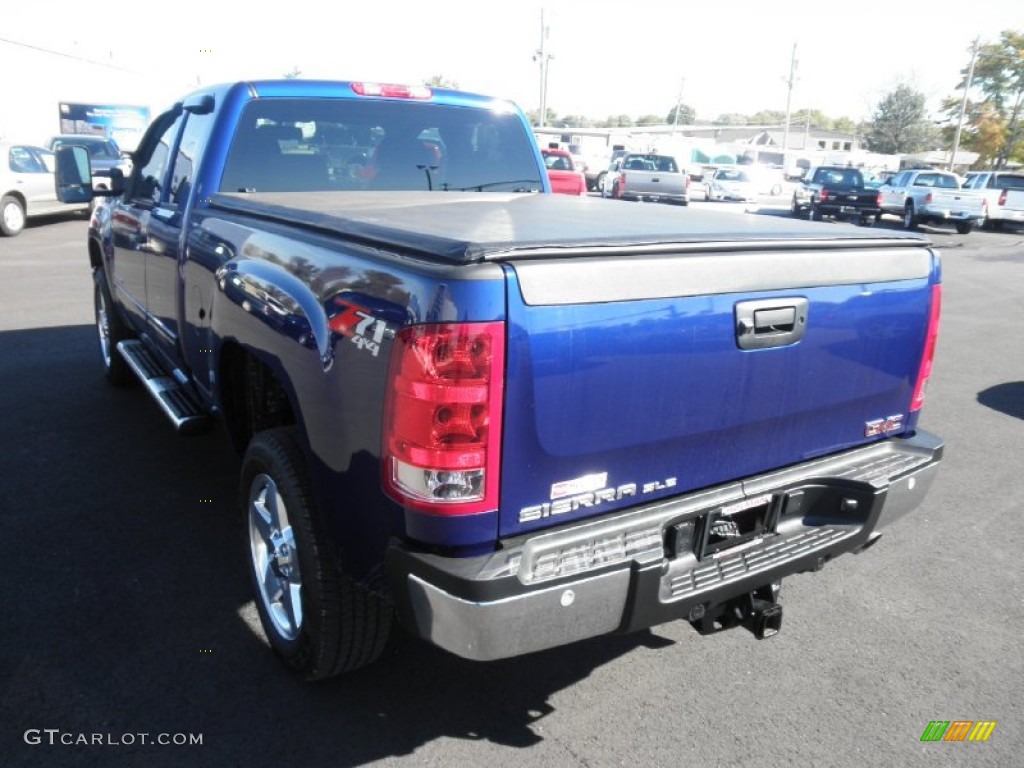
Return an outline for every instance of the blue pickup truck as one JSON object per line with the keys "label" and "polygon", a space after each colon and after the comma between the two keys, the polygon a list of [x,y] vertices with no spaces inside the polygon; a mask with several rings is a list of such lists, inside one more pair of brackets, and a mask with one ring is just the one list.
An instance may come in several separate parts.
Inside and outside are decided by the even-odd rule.
{"label": "blue pickup truck", "polygon": [[221,423],[241,456],[240,502],[255,600],[269,643],[302,677],[319,679],[367,664],[380,655],[394,623],[462,657],[489,661],[609,633],[634,631],[679,618],[708,633],[739,624],[766,638],[779,631],[781,580],[874,544],[882,529],[921,503],[941,459],[942,441],[917,427],[936,342],[941,288],[939,257],[923,236],[838,225],[824,230],[804,222],[551,195],[539,150],[521,110],[508,102],[459,92],[368,83],[283,81],[241,83],[198,91],[155,119],[138,148],[129,179],[113,173],[109,189],[94,194],[87,158],[79,147],[60,149],[57,182],[61,198],[80,202],[102,194],[88,230],[99,347],[106,375],[115,386],[141,381],[178,431],[189,434]]}

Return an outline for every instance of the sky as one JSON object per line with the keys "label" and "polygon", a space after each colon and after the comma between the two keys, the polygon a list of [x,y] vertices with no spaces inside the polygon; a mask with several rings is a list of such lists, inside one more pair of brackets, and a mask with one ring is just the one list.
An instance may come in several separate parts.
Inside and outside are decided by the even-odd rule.
{"label": "sky", "polygon": [[178,0],[160,10],[160,23],[141,20],[151,13],[129,7],[87,6],[68,0],[5,4],[0,32],[0,72],[22,71],[16,56],[29,45],[69,56],[35,51],[31,78],[17,78],[26,101],[33,91],[65,76],[73,56],[104,62],[112,75],[125,70],[145,75],[151,81],[154,107],[170,102],[196,84],[280,76],[296,68],[308,78],[417,82],[439,75],[467,90],[511,99],[527,110],[538,108],[541,68],[533,59],[541,41],[541,15],[549,31],[544,45],[550,56],[547,104],[560,115],[668,115],[680,94],[702,123],[728,112],[751,114],[766,109],[785,111],[790,60],[795,43],[798,63],[792,97],[793,112],[809,107],[832,117],[869,118],[880,99],[902,81],[922,91],[935,111],[942,98],[953,95],[975,35],[992,42],[1003,29],[1024,30],[1024,0],[935,0],[906,3],[815,3],[803,1],[581,0],[432,0],[426,3],[346,3],[306,0],[301,3],[243,4]]}

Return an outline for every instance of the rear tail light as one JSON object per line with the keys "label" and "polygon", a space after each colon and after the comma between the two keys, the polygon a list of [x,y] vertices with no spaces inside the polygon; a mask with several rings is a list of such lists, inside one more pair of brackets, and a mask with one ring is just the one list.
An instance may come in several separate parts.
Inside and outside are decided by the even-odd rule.
{"label": "rear tail light", "polygon": [[688,191],[690,186],[691,179],[690,179],[689,175],[685,175],[684,178],[685,178],[684,189]]}
{"label": "rear tail light", "polygon": [[621,197],[622,193],[622,189],[625,187],[626,181],[626,175],[624,171],[620,175],[618,187],[615,190],[615,197]]}
{"label": "rear tail light", "polygon": [[1000,193],[997,203],[1000,206],[1005,206],[1007,202],[1007,190],[1003,189]]}
{"label": "rear tail light", "polygon": [[386,84],[363,82],[354,82],[349,85],[353,92],[361,96],[416,99],[424,100],[433,98],[430,87],[414,85]]}
{"label": "rear tail light", "polygon": [[829,189],[822,189],[820,195],[820,202],[827,202],[829,199]]}
{"label": "rear tail light", "polygon": [[932,290],[932,297],[926,340],[913,395],[909,411],[916,411],[920,409],[924,402],[927,384],[931,374],[937,339],[941,308],[941,285],[933,285]]}
{"label": "rear tail light", "polygon": [[877,193],[875,201],[875,205],[880,208],[882,205],[882,193]]}
{"label": "rear tail light", "polygon": [[933,193],[929,192],[930,193],[927,193],[924,199],[924,203],[927,205],[932,203],[933,201]]}
{"label": "rear tail light", "polygon": [[397,335],[390,360],[382,452],[384,491],[407,508],[439,515],[461,515],[497,509],[498,501],[504,369],[504,322],[433,324],[407,327]]}

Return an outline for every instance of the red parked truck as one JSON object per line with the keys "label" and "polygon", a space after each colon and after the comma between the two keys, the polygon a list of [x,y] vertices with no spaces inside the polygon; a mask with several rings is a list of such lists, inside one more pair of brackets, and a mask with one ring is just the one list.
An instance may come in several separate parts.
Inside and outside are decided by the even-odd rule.
{"label": "red parked truck", "polygon": [[541,150],[553,192],[555,193],[579,196],[585,195],[587,191],[585,175],[576,169],[571,153],[565,150],[550,148]]}

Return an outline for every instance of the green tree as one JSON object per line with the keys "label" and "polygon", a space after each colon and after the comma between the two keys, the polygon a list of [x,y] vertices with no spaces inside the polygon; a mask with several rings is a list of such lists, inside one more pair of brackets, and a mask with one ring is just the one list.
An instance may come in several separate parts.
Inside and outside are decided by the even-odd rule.
{"label": "green tree", "polygon": [[853,134],[858,132],[857,124],[851,119],[845,116],[843,117],[837,118],[832,121],[831,129],[835,131],[846,133]]}
{"label": "green tree", "polygon": [[[992,128],[994,116],[1002,123],[1003,141],[992,157],[995,168],[1004,168],[1010,160],[1024,160],[1024,65],[1024,31],[1004,30],[998,41],[980,46],[975,64],[972,87],[979,89],[984,96],[983,102],[995,114],[986,116],[986,107],[977,106],[973,111],[972,125],[981,120],[989,132]],[[968,71],[966,67],[962,72],[963,77],[956,90],[963,91]],[[991,136],[986,144],[992,145]],[[956,100],[959,106],[962,96]],[[965,145],[971,145],[970,138]]]}
{"label": "green tree", "polygon": [[457,90],[459,89],[459,84],[455,81],[447,78],[442,75],[434,75],[424,81],[424,85],[430,87]]}
{"label": "green tree", "polygon": [[725,113],[720,115],[713,120],[713,125],[746,125],[748,122],[748,116],[737,113]]}
{"label": "green tree", "polygon": [[594,122],[591,118],[581,115],[568,115],[558,120],[558,124],[573,128],[588,128],[593,126]]}
{"label": "green tree", "polygon": [[[977,153],[979,158],[972,166],[977,169],[992,167],[997,164],[1001,150],[1005,147],[1007,136],[1006,121],[990,101],[977,102],[967,99],[958,151],[967,150]],[[948,116],[948,122],[943,126],[942,131],[945,144],[951,148],[955,140],[956,127],[959,120],[962,98],[950,98],[943,101],[943,112]]]}
{"label": "green tree", "polygon": [[[694,108],[685,104],[679,105],[679,114],[678,125],[693,125],[696,119],[696,113]],[[671,125],[676,123],[676,107],[674,105],[663,123]]]}
{"label": "green tree", "polygon": [[[551,126],[557,124],[559,121],[556,111],[549,107],[546,110],[545,126]],[[526,112],[527,118],[532,126],[540,126],[539,118],[540,112],[538,108]]]}
{"label": "green tree", "polygon": [[899,154],[916,152],[924,149],[937,137],[934,127],[927,117],[925,96],[910,85],[902,82],[880,100],[870,122],[866,138],[866,145],[869,150],[885,154]]}
{"label": "green tree", "polygon": [[610,115],[603,120],[597,123],[597,127],[632,127],[634,123],[632,119],[629,115],[622,114],[616,116]]}
{"label": "green tree", "polygon": [[660,116],[651,114],[641,116],[636,119],[635,124],[637,126],[665,125],[665,121]]}
{"label": "green tree", "polygon": [[748,124],[753,125],[782,125],[785,121],[785,112],[772,110],[763,110],[751,115],[748,119]]}

